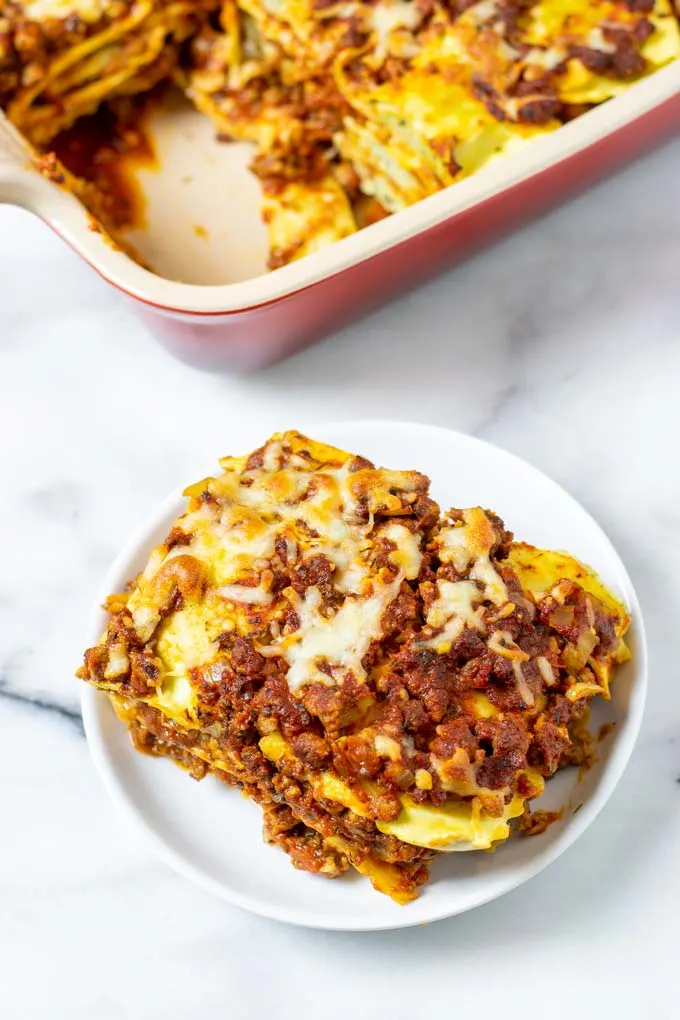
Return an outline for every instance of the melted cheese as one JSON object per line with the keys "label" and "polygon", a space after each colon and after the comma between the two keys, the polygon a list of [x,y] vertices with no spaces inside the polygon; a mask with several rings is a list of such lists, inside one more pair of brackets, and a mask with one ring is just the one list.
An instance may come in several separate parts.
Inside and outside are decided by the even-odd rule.
{"label": "melted cheese", "polygon": [[505,630],[495,630],[487,642],[488,648],[495,653],[508,659],[513,662],[525,662],[530,659],[530,655],[519,648],[512,637],[511,633]]}
{"label": "melted cheese", "polygon": [[[209,567],[213,582],[217,585],[228,585],[251,568],[255,561],[269,559],[274,553],[277,530],[250,507],[237,505],[225,508],[218,517],[214,508],[208,504],[191,513],[187,514],[178,522],[182,528],[193,537],[189,546],[179,546],[170,551],[165,559],[188,552]],[[151,574],[159,568],[151,567]]]}
{"label": "melted cheese", "polygon": [[[169,681],[160,685],[169,699],[177,677],[186,677],[191,668],[210,664],[217,651],[214,641],[223,632],[251,633],[251,620],[256,619],[259,633],[269,611],[274,613],[269,637],[259,650],[267,656],[282,656],[288,664],[287,682],[295,693],[309,682],[341,682],[350,673],[359,683],[367,679],[362,661],[373,642],[381,638],[381,620],[405,580],[416,580],[422,563],[421,538],[402,523],[389,520],[374,526],[373,509],[402,506],[393,487],[414,488],[416,478],[408,473],[380,471],[368,467],[352,473],[353,456],[320,444],[298,445],[287,435],[274,437],[261,451],[261,466],[248,469],[243,458],[224,459],[224,475],[202,480],[186,490],[195,501],[176,526],[187,538],[170,549],[160,545],[153,553],[128,603],[138,634],[148,641],[158,627],[157,651]],[[273,596],[271,559],[280,552],[301,568],[314,557],[325,555],[335,569],[331,581],[344,600],[332,609],[324,607],[320,589],[312,584],[301,598],[292,587]],[[162,619],[167,607],[161,597],[172,598],[174,578],[167,563],[178,557],[194,558],[194,575],[207,578],[207,590],[181,592],[186,605]],[[293,605],[299,626],[290,633],[290,623],[282,635],[277,620],[287,601]],[[390,541],[387,570],[370,561],[381,538]],[[184,579],[190,574],[190,563],[184,569]],[[161,576],[169,578],[166,585],[158,583]]]}
{"label": "melted cheese", "polygon": [[374,738],[374,746],[378,755],[389,759],[394,762],[399,762],[402,758],[402,752],[400,744],[393,738],[383,733],[377,733]]}
{"label": "melted cheese", "polygon": [[444,562],[451,562],[459,573],[464,572],[472,564],[469,575],[472,580],[479,581],[483,586],[484,598],[499,607],[508,601],[507,589],[502,579],[490,560],[491,550],[495,541],[495,534],[491,523],[481,508],[472,508],[463,511],[463,524],[442,529],[437,540],[440,558]]}
{"label": "melted cheese", "polygon": [[499,7],[497,0],[480,0],[480,3],[475,4],[466,12],[472,21],[476,24],[482,24],[491,20],[498,13]]}
{"label": "melted cheese", "polygon": [[391,523],[379,533],[395,544],[396,549],[390,556],[391,561],[401,569],[407,580],[414,580],[418,577],[422,561],[422,553],[420,547],[420,536],[413,533],[401,524]]}
{"label": "melted cheese", "polygon": [[234,584],[230,584],[217,589],[217,593],[226,599],[231,601],[251,604],[266,605],[272,603],[273,597],[271,593],[260,586],[250,586]]}
{"label": "melted cheese", "polygon": [[376,35],[375,56],[378,60],[383,59],[388,50],[389,37],[396,28],[414,29],[422,18],[421,13],[415,0],[392,0],[392,2],[383,2],[370,9],[369,25]]}
{"label": "melted cheese", "polygon": [[517,689],[525,705],[532,708],[535,702],[533,693],[529,687],[523,672],[521,661],[513,661],[512,665],[516,681]]}
{"label": "melted cheese", "polygon": [[[291,690],[297,693],[306,683],[341,679],[349,672],[360,682],[367,678],[362,662],[373,641],[380,639],[382,616],[398,593],[402,580],[417,578],[421,563],[420,538],[401,524],[391,523],[375,534],[391,540],[396,547],[389,558],[398,568],[397,576],[384,583],[360,557],[370,548],[372,523],[356,524],[357,504],[351,486],[350,459],[339,467],[325,467],[314,475],[315,490],[312,495],[291,505],[279,502],[272,494],[278,489],[279,450],[272,454],[269,443],[264,455],[264,469],[275,472],[247,487],[239,486],[239,496],[253,506],[270,503],[277,516],[290,524],[301,521],[319,535],[319,540],[305,538],[313,553],[324,553],[336,567],[335,586],[348,597],[334,613],[323,612],[320,591],[315,585],[307,589],[302,600],[290,589],[287,595],[298,615],[299,627],[294,633],[269,645],[266,654],[281,654],[289,665],[287,681]],[[293,486],[298,495],[303,486]]]}
{"label": "melted cheese", "polygon": [[553,686],[556,682],[555,674],[552,666],[547,658],[543,656],[536,657],[537,666],[546,685]]}
{"label": "melted cheese", "polygon": [[[530,64],[538,64],[549,69],[566,60],[567,64],[566,73],[556,76],[555,83],[558,94],[564,102],[578,104],[598,104],[625,92],[630,86],[630,81],[592,72],[578,59],[569,59],[569,45],[576,42],[597,52],[608,54],[615,52],[616,45],[606,38],[603,31],[603,25],[631,29],[640,21],[640,15],[622,5],[604,0],[594,5],[577,0],[543,0],[530,8],[526,30],[526,41],[534,47],[526,54],[525,61]],[[648,65],[648,72],[660,67],[680,56],[680,27],[668,0],[655,0],[653,11],[645,15],[654,27],[653,33],[639,48]]]}
{"label": "melted cheese", "polygon": [[94,23],[101,19],[113,5],[112,0],[70,0],[30,0],[22,5],[26,16],[38,22],[50,19],[64,20],[73,15],[89,23]]}
{"label": "melted cheese", "polygon": [[224,629],[224,625],[231,616],[226,610],[221,620],[215,611],[216,606],[210,605],[190,605],[171,614],[161,626],[156,646],[156,653],[166,668],[166,675],[185,675],[189,669],[211,661],[215,654],[214,640]]}
{"label": "melted cheese", "polygon": [[483,594],[475,583],[466,580],[457,582],[437,581],[439,597],[431,606],[426,617],[428,626],[441,632],[424,642],[425,647],[430,647],[441,653],[447,652],[466,627],[480,631],[484,631],[483,609],[477,605],[483,601]]}
{"label": "melted cheese", "polygon": [[130,661],[126,651],[118,644],[113,644],[108,646],[108,660],[104,675],[105,679],[113,679],[119,676],[126,674],[130,667]]}
{"label": "melted cheese", "polygon": [[424,646],[436,649],[440,653],[447,652],[466,627],[485,632],[481,602],[489,602],[500,607],[508,602],[507,587],[491,561],[491,553],[496,537],[493,526],[481,508],[471,508],[463,511],[463,522],[441,529],[436,540],[439,557],[443,563],[451,563],[458,573],[468,573],[468,579],[454,582],[443,580],[437,581],[438,597],[429,609],[426,619],[429,627],[440,632],[424,642]]}
{"label": "melted cheese", "polygon": [[387,608],[399,591],[402,578],[400,573],[396,580],[386,585],[374,584],[374,593],[364,598],[348,598],[330,619],[320,612],[321,598],[318,588],[313,587],[306,590],[304,599],[295,606],[300,622],[299,628],[292,637],[282,642],[281,651],[289,666],[287,680],[290,691],[297,692],[304,684],[315,681],[329,682],[329,675],[318,667],[320,663],[325,663],[333,678],[339,680],[349,672],[360,682],[365,680],[366,674],[362,661],[372,643],[381,636],[381,620]]}
{"label": "melted cheese", "polygon": [[541,67],[546,70],[552,70],[565,60],[568,55],[567,48],[556,46],[545,49],[534,47],[525,55],[524,60],[527,65]]}
{"label": "melted cheese", "polygon": [[602,28],[598,26],[589,31],[586,38],[586,44],[588,48],[596,50],[600,52],[609,53],[615,53],[616,47],[614,43],[607,41],[604,35]]}

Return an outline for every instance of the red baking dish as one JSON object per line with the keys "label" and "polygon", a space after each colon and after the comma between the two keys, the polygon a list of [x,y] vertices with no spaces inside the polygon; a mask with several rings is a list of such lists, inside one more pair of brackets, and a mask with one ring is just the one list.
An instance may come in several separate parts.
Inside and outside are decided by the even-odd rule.
{"label": "red baking dish", "polygon": [[147,202],[147,227],[129,238],[157,272],[147,271],[91,229],[88,214],[74,196],[33,171],[28,150],[6,120],[0,120],[0,202],[18,204],[39,216],[111,284],[129,297],[157,339],[178,358],[205,368],[256,368],[284,356],[459,259],[488,240],[622,165],[680,127],[680,60],[629,88],[625,93],[464,180],[313,255],[269,273],[265,272],[266,238],[259,216],[258,184],[245,170],[251,153],[243,143],[218,144],[207,121],[175,100],[159,110],[151,127],[161,169],[138,172]]}

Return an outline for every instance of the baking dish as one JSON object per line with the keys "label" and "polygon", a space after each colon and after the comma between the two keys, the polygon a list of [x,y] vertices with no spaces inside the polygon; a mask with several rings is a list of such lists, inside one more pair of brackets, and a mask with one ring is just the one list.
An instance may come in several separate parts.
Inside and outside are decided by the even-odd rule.
{"label": "baking dish", "polygon": [[0,119],[0,201],[21,206],[39,216],[111,284],[128,296],[157,339],[176,357],[203,368],[253,369],[279,359],[458,260],[488,240],[609,173],[680,127],[680,60],[632,86],[625,93],[464,180],[313,255],[266,274],[264,234],[259,218],[257,187],[245,171],[249,151],[241,144],[219,145],[200,115],[182,107],[165,111],[153,131],[162,170],[144,173],[142,182],[148,206],[149,233],[131,239],[160,273],[143,268],[93,230],[91,218],[74,196],[32,170],[30,150],[5,118]]}

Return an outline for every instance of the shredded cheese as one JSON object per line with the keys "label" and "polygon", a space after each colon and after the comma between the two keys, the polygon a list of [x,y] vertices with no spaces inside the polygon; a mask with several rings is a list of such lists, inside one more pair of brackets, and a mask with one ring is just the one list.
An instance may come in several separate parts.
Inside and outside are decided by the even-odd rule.
{"label": "shredded cheese", "polygon": [[556,683],[556,679],[553,668],[547,658],[543,656],[536,657],[536,663],[539,670],[544,681],[549,687]]}
{"label": "shredded cheese", "polygon": [[525,705],[532,707],[535,701],[534,696],[524,676],[521,662],[515,660],[512,664],[516,680],[517,688]]}
{"label": "shredded cheese", "polygon": [[452,563],[458,573],[462,573],[473,563],[468,575],[474,580],[480,581],[484,587],[484,597],[499,607],[509,600],[505,584],[490,560],[491,549],[495,540],[493,526],[482,509],[477,507],[463,511],[463,521],[459,524],[443,528],[437,539],[441,561]]}
{"label": "shredded cheese", "polygon": [[217,589],[217,593],[226,599],[231,601],[249,604],[267,605],[272,602],[273,597],[271,593],[258,586],[251,587],[246,585],[230,584]]}
{"label": "shredded cheese", "polygon": [[466,11],[466,15],[476,24],[480,24],[490,21],[498,13],[499,7],[497,0],[481,0]]}
{"label": "shredded cheese", "polygon": [[376,5],[371,11],[369,24],[377,36],[377,41],[374,52],[377,59],[383,59],[387,52],[389,37],[393,30],[400,27],[414,29],[421,19],[421,13],[415,0],[392,0],[392,2],[383,2]]}
{"label": "shredded cheese", "polygon": [[422,553],[420,549],[420,536],[414,534],[401,524],[391,523],[379,533],[395,544],[396,550],[390,557],[392,561],[403,570],[405,578],[412,581],[418,577],[422,561]]}
{"label": "shredded cheese", "polygon": [[321,596],[317,587],[309,587],[296,609],[300,623],[299,629],[289,638],[283,641],[280,650],[289,665],[287,683],[292,692],[297,692],[304,684],[314,681],[329,682],[329,676],[318,667],[323,660],[334,679],[340,680],[349,672],[361,683],[367,677],[362,661],[372,642],[380,637],[380,624],[385,611],[398,592],[402,578],[399,574],[396,580],[386,585],[375,585],[375,593],[366,598],[348,597],[334,615],[328,618],[320,612]]}
{"label": "shredded cheese", "polygon": [[475,583],[468,581],[451,582],[447,581],[438,581],[439,598],[434,602],[427,613],[426,620],[429,627],[440,630],[435,636],[425,641],[424,646],[436,649],[440,653],[447,652],[466,627],[480,631],[484,631],[483,608],[476,605],[483,600],[483,594]]}
{"label": "shredded cheese", "polygon": [[101,19],[112,5],[104,0],[30,0],[23,5],[26,16],[36,21],[44,21],[48,19],[58,19],[63,20],[74,14],[86,22],[93,23]]}
{"label": "shredded cheese", "polygon": [[467,626],[484,633],[483,608],[478,604],[487,601],[500,608],[509,601],[506,585],[490,559],[495,537],[493,526],[481,508],[471,508],[463,511],[463,521],[443,528],[437,536],[438,555],[442,562],[452,564],[458,573],[468,573],[468,579],[455,582],[441,580],[437,582],[439,596],[430,608],[426,618],[428,626],[441,632],[424,642],[425,646],[434,648],[441,653],[446,652]]}

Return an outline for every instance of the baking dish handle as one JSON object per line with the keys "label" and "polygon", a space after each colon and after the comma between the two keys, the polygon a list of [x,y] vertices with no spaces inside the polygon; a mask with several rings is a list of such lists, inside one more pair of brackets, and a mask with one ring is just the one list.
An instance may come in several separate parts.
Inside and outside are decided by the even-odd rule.
{"label": "baking dish handle", "polygon": [[21,205],[31,209],[32,203],[30,199],[32,190],[31,183],[35,180],[34,157],[29,147],[0,110],[0,203]]}
{"label": "baking dish handle", "polygon": [[39,156],[0,110],[0,204],[10,204],[23,208],[39,217],[90,262],[96,266],[101,252],[102,240],[92,233],[86,210],[71,192],[61,185],[59,181],[50,179],[40,171],[38,164]]}
{"label": "baking dish handle", "polygon": [[80,220],[85,221],[85,211],[72,194],[56,182],[49,179],[38,170],[38,155],[0,110],[0,204],[12,204],[23,208],[37,215],[60,233],[62,224]]}

